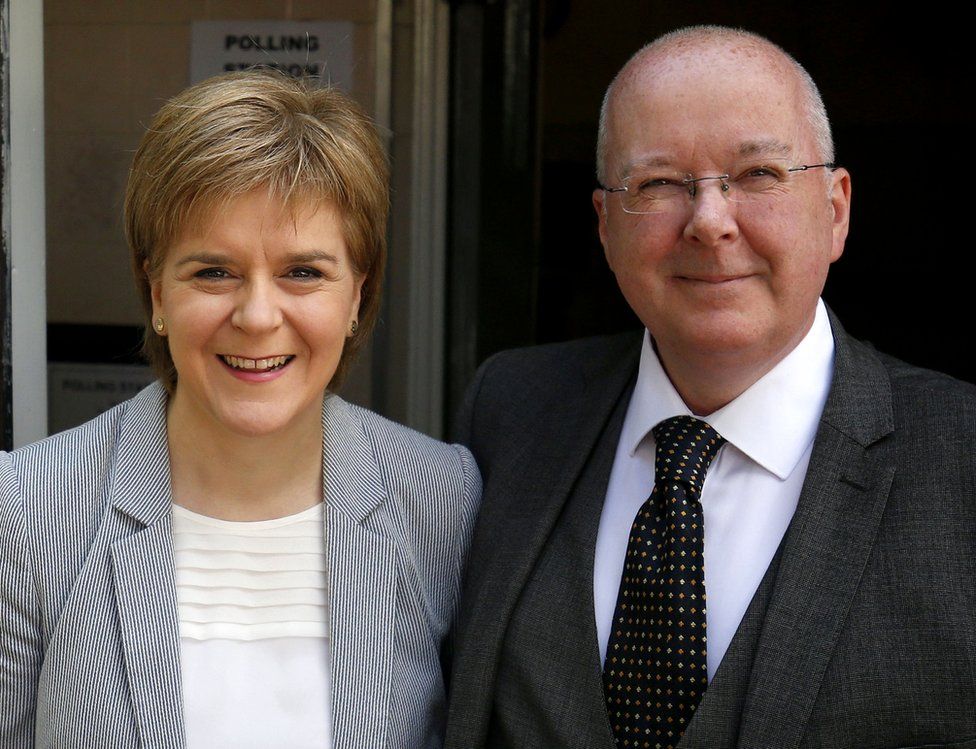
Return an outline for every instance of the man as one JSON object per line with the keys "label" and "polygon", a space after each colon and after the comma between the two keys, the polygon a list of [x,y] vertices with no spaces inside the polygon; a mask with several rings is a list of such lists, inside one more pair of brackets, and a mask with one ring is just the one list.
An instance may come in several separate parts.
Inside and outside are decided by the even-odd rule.
{"label": "man", "polygon": [[459,419],[459,439],[471,447],[485,477],[483,506],[471,553],[454,665],[447,745],[452,749],[666,747],[976,747],[976,388],[891,359],[848,337],[819,299],[829,267],[844,251],[852,184],[848,171],[834,166],[829,124],[816,86],[798,63],[768,41],[746,32],[704,26],[671,33],[638,52],[617,75],[604,100],[598,149],[599,188],[592,196],[607,260],[627,301],[646,326],[646,332],[499,354],[481,368]]}

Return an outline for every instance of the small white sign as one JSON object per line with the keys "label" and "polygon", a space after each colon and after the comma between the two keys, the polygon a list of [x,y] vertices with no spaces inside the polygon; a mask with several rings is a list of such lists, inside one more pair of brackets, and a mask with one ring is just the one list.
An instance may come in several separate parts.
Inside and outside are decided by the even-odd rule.
{"label": "small white sign", "polygon": [[117,404],[132,397],[156,378],[149,366],[117,364],[98,364],[51,362],[48,365],[48,431],[53,434],[78,425],[93,418]]}
{"label": "small white sign", "polygon": [[336,85],[349,91],[352,85],[354,23],[348,22],[299,21],[193,21],[191,35],[191,85],[213,76],[258,65],[275,68],[295,76],[317,76],[326,84]]}

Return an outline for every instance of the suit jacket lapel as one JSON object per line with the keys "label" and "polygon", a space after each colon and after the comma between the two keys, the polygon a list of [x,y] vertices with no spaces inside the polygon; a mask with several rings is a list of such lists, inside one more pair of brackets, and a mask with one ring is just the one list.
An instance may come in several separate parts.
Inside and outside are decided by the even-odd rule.
{"label": "suit jacket lapel", "polygon": [[[569,497],[565,510],[560,516],[559,529],[554,532],[545,553],[566,569],[568,578],[578,580],[580,585],[567,585],[564,589],[565,623],[559,631],[566,651],[582,655],[572,663],[580,666],[558,696],[567,712],[585,718],[573,727],[576,732],[571,741],[575,747],[614,747],[614,740],[607,716],[594,608],[593,580],[595,549],[601,514],[616,453],[616,449],[631,393],[635,371],[618,401],[604,430]],[[557,545],[557,533],[562,542]]]}
{"label": "suit jacket lapel", "polygon": [[715,747],[731,747],[736,744],[744,705],[747,694],[758,641],[761,633],[779,564],[781,554],[777,552],[751,601],[721,663],[679,745],[681,749],[711,749]]}
{"label": "suit jacket lapel", "polygon": [[385,745],[391,683],[394,625],[397,615],[396,600],[397,560],[395,546],[371,520],[371,514],[386,498],[386,491],[371,444],[361,422],[341,399],[328,395],[323,412],[323,491],[326,508],[325,527],[327,539],[331,648],[333,739],[335,749]]}
{"label": "suit jacket lapel", "polygon": [[171,519],[171,497],[165,419],[166,396],[161,386],[155,385],[132,401],[119,426],[118,451],[112,501],[118,538],[111,546],[114,587],[124,661],[136,721],[143,744],[148,747],[181,747],[185,746],[180,662],[179,635]]}
{"label": "suit jacket lapel", "polygon": [[893,430],[889,382],[882,364],[869,349],[849,338],[831,315],[835,338],[835,361],[832,388],[821,421],[797,510],[783,541],[781,561],[758,646],[740,731],[740,749],[776,746],[785,749],[799,746],[825,671],[876,536],[894,472],[883,437]]}
{"label": "suit jacket lapel", "polygon": [[635,336],[618,339],[617,346],[598,360],[568,363],[565,381],[546,383],[558,400],[571,403],[573,407],[537,412],[533,430],[518,436],[523,442],[520,461],[506,467],[506,476],[492,475],[469,559],[470,574],[467,579],[460,631],[469,635],[458,643],[454,672],[463,676],[453,685],[452,703],[465,722],[449,721],[448,745],[480,745],[486,735],[491,704],[482,697],[494,689],[499,652],[514,606],[559,515],[598,439],[603,435],[609,417],[636,370],[641,340]]}

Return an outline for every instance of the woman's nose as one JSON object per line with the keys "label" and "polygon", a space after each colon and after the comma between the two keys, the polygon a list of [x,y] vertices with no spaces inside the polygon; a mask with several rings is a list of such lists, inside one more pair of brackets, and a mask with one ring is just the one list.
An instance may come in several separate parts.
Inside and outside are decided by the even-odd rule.
{"label": "woman's nose", "polygon": [[237,297],[231,323],[240,330],[250,333],[260,333],[276,329],[282,322],[282,312],[273,280],[249,280],[243,284],[237,292]]}

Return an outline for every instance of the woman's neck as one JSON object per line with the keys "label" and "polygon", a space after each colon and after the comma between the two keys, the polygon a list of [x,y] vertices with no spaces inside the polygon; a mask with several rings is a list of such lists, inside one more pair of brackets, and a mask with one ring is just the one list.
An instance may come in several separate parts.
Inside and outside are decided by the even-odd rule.
{"label": "woman's neck", "polygon": [[321,412],[317,410],[285,430],[263,435],[249,435],[232,432],[207,415],[186,407],[173,396],[166,415],[173,502],[195,512],[224,520],[253,521],[281,517],[299,512],[320,502],[322,498],[321,454],[322,450]]}

